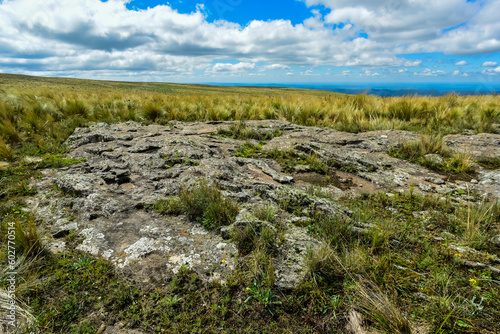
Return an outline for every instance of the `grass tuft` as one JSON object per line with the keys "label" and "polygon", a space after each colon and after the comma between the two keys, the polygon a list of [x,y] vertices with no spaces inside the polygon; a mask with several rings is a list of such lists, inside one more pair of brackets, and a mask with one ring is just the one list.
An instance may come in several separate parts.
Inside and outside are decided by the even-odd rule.
{"label": "grass tuft", "polygon": [[385,293],[376,285],[372,283],[366,287],[362,284],[358,284],[358,304],[362,312],[389,333],[406,334],[410,334],[414,332],[409,321],[393,303]]}
{"label": "grass tuft", "polygon": [[221,226],[230,225],[235,219],[239,211],[238,204],[229,199],[224,198],[220,190],[214,185],[209,183],[205,180],[200,180],[198,183],[190,187],[184,187],[178,197],[171,197],[167,199],[156,202],[154,208],[159,212],[165,214],[185,214],[191,220],[199,223],[209,230],[212,230]]}
{"label": "grass tuft", "polygon": [[13,161],[13,153],[10,147],[0,138],[0,159],[7,161]]}

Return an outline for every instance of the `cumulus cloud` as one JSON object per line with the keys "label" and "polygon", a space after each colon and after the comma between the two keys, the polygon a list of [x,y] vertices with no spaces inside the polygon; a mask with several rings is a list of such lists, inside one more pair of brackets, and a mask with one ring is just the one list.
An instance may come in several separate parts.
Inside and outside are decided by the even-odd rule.
{"label": "cumulus cloud", "polygon": [[230,73],[243,72],[248,71],[253,69],[256,67],[255,63],[241,62],[236,64],[224,63],[218,63],[214,65],[211,71],[214,72],[232,72]]}
{"label": "cumulus cloud", "polygon": [[468,73],[462,72],[459,70],[457,70],[453,72],[453,76],[460,76],[467,77],[468,75]]}
{"label": "cumulus cloud", "polygon": [[423,60],[409,60],[404,63],[405,68],[406,67],[417,67],[421,65],[422,61]]}
{"label": "cumulus cloud", "polygon": [[493,67],[498,65],[498,62],[491,61],[487,61],[483,63],[482,66],[485,67]]}
{"label": "cumulus cloud", "polygon": [[335,30],[325,26],[321,16],[316,15],[302,24],[293,25],[289,20],[259,21],[255,20],[245,26],[225,21],[210,23],[199,9],[189,14],[182,14],[165,4],[139,11],[127,10],[125,0],[109,0],[105,2],[98,0],[49,0],[45,1],[25,0],[7,0],[0,3],[0,46],[0,57],[4,58],[3,67],[27,70],[34,68],[45,71],[68,70],[95,70],[100,67],[112,70],[132,69],[158,71],[191,71],[202,63],[207,69],[213,59],[238,59],[243,62],[265,62],[271,65],[264,70],[285,69],[292,65],[375,65],[388,66],[403,61],[390,52],[363,38],[354,38],[355,31],[348,25]]}
{"label": "cumulus cloud", "polygon": [[305,72],[301,72],[300,75],[308,76],[315,75],[313,71],[314,70],[306,70]]}
{"label": "cumulus cloud", "polygon": [[447,73],[441,70],[432,71],[431,69],[427,68],[426,69],[420,72],[414,72],[414,75],[419,76],[440,76],[445,74]]}
{"label": "cumulus cloud", "polygon": [[497,17],[500,10],[500,0],[471,1],[459,0],[442,0],[438,1],[416,0],[399,0],[393,1],[373,0],[303,0],[308,6],[323,5],[332,10],[324,19],[329,23],[351,23],[355,29],[365,31],[370,39],[393,48],[400,53],[435,52],[443,52],[449,54],[474,54],[500,52],[500,22]]}
{"label": "cumulus cloud", "polygon": [[365,70],[365,75],[368,76],[379,76],[381,75],[377,72],[373,72],[370,70]]}
{"label": "cumulus cloud", "polygon": [[462,61],[456,62],[455,65],[460,66],[467,65],[468,63],[467,61],[463,60]]}
{"label": "cumulus cloud", "polygon": [[258,70],[262,71],[273,70],[283,70],[290,69],[290,66],[279,64],[272,64],[270,65],[263,66]]}
{"label": "cumulus cloud", "polygon": [[[289,70],[293,66],[317,66],[322,65],[372,67],[421,67],[422,60],[405,59],[404,54],[419,52],[442,52],[454,54],[467,54],[500,52],[500,22],[497,18],[500,8],[500,0],[467,1],[463,0],[443,0],[431,2],[422,0],[303,0],[307,6],[323,5],[332,10],[324,16],[315,8],[302,24],[292,24],[289,20],[251,21],[245,26],[223,20],[208,22],[201,5],[193,13],[183,14],[164,4],[138,11],[126,9],[127,0],[44,0],[0,0],[0,66],[3,71],[21,73],[84,73],[89,70],[98,73],[128,73],[140,75],[190,75],[198,71],[202,73],[249,73],[253,71]],[[485,62],[485,67],[495,67],[497,62]],[[367,38],[360,38],[360,32],[367,33]],[[265,63],[258,67],[255,63]]]}

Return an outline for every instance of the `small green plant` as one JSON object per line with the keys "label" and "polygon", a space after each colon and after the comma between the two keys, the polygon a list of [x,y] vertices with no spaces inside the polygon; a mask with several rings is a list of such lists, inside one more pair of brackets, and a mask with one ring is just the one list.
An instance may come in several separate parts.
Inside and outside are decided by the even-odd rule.
{"label": "small green plant", "polygon": [[79,257],[77,262],[73,263],[73,268],[77,269],[81,269],[86,268],[92,265],[95,261],[95,260],[85,255],[81,257]]}
{"label": "small green plant", "polygon": [[281,301],[277,300],[278,296],[273,293],[272,289],[264,285],[258,284],[257,280],[254,278],[252,285],[246,289],[250,296],[243,302],[247,303],[252,297],[272,314],[271,306],[276,305],[281,305],[282,303]]}
{"label": "small green plant", "polygon": [[162,307],[170,307],[174,306],[179,303],[182,299],[183,298],[179,298],[178,295],[175,295],[171,296],[165,297],[158,302],[158,304]]}
{"label": "small green plant", "polygon": [[39,164],[39,168],[58,168],[65,167],[81,163],[86,161],[86,159],[77,159],[65,158],[64,155],[60,154],[46,154],[42,157],[43,161]]}
{"label": "small green plant", "polygon": [[240,157],[248,158],[249,157],[253,157],[257,154],[261,152],[262,146],[261,144],[254,144],[250,142],[245,142],[234,152],[235,156]]}

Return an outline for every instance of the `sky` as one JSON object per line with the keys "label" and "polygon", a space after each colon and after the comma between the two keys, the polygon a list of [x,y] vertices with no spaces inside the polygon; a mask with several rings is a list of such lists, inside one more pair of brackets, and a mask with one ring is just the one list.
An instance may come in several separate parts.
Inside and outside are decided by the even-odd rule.
{"label": "sky", "polygon": [[366,82],[452,82],[456,83],[479,82],[485,86],[498,87],[500,80],[500,0],[181,0],[0,0],[0,72],[22,74],[110,80],[200,83],[343,83]]}

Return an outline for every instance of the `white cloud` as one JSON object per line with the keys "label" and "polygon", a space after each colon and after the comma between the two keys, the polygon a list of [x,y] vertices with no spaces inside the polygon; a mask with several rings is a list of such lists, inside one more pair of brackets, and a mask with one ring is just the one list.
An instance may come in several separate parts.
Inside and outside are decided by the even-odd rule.
{"label": "white cloud", "polygon": [[498,62],[491,61],[487,61],[483,63],[482,66],[485,67],[493,67],[498,65]]}
{"label": "white cloud", "polygon": [[457,70],[453,72],[453,76],[461,76],[465,77],[469,76],[468,73],[462,72],[459,70]]}
{"label": "white cloud", "polygon": [[370,70],[365,70],[365,75],[368,76],[380,76],[380,74],[376,72],[375,73]]}
{"label": "white cloud", "polygon": [[[355,30],[349,25],[335,31],[325,26],[320,15],[311,18],[308,23],[293,25],[288,20],[260,21],[254,20],[244,27],[227,21],[208,22],[200,9],[190,14],[182,14],[165,5],[138,11],[127,10],[125,0],[111,0],[104,2],[97,0],[49,0],[45,1],[23,0],[0,1],[0,46],[0,56],[6,59],[2,67],[23,70],[57,71],[63,68],[86,71],[100,67],[118,71],[130,66],[155,71],[191,71],[198,63],[208,67],[213,59],[237,59],[243,62],[266,62],[271,64],[266,70],[276,69],[294,65],[376,65],[389,66],[403,61],[390,52],[363,38],[354,38]],[[168,58],[168,62],[156,63],[157,58]]]}
{"label": "white cloud", "polygon": [[427,68],[426,69],[420,72],[414,72],[414,75],[421,76],[440,76],[445,74],[447,73],[441,70],[432,71],[431,69]]}
{"label": "white cloud", "polygon": [[467,65],[468,63],[467,61],[463,60],[462,61],[456,62],[455,65],[460,66]]}
{"label": "white cloud", "polygon": [[404,66],[409,67],[417,67],[421,65],[422,61],[423,60],[409,60],[404,63]]}
{"label": "white cloud", "polygon": [[283,69],[281,70],[290,69],[290,67],[286,65],[278,64],[272,64],[270,65],[263,66],[258,70],[261,71],[274,70],[278,70]]}
{"label": "white cloud", "polygon": [[363,29],[368,35],[369,39],[394,50],[398,54],[427,52],[441,52],[460,55],[500,52],[500,21],[497,16],[500,11],[500,0],[473,1],[457,0],[442,0],[438,1],[416,0],[397,0],[393,1],[373,0],[303,0],[308,6],[323,5],[332,10],[326,15],[325,21],[329,23],[344,23],[349,22],[357,30]]}
{"label": "white cloud", "polygon": [[[202,5],[190,14],[181,14],[166,4],[138,11],[126,9],[127,0],[44,0],[0,0],[0,65],[3,72],[30,73],[84,73],[93,71],[111,77],[132,75],[138,77],[142,74],[151,77],[192,75],[198,71],[206,73],[247,73],[253,71],[289,70],[293,65],[312,67],[319,65],[398,68],[421,66],[422,60],[404,59],[404,54],[416,52],[440,52],[456,54],[466,54],[500,52],[500,22],[497,18],[500,8],[500,0],[467,1],[463,0],[443,0],[431,2],[422,0],[304,0],[308,6],[323,4],[332,11],[324,17],[316,10],[301,24],[292,24],[289,20],[252,21],[245,26],[225,21],[208,22]],[[330,24],[343,22],[342,28],[332,29]],[[368,33],[368,38],[358,38],[361,29]],[[484,66],[495,67],[497,62],[486,62]],[[260,68],[255,63],[268,63]]]}
{"label": "white cloud", "polygon": [[211,70],[213,72],[229,72],[234,73],[239,72],[243,72],[254,69],[257,66],[253,63],[243,62],[241,62],[236,64],[224,63],[219,63],[215,64]]}

